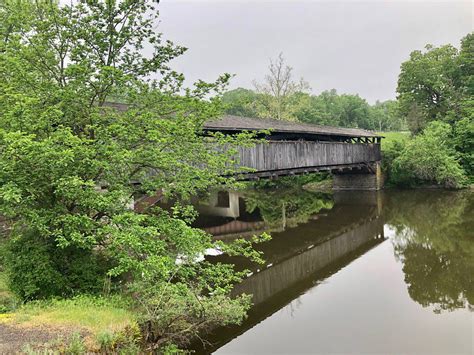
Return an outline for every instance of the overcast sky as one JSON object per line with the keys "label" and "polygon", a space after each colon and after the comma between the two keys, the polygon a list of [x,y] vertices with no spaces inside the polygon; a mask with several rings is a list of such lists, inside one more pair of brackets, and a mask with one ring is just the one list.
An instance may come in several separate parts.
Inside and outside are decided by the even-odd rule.
{"label": "overcast sky", "polygon": [[422,49],[426,43],[438,45],[450,43],[459,47],[459,40],[473,29],[473,5],[471,1],[417,1],[397,0],[359,1],[283,0],[271,1],[225,0],[213,1],[191,0],[161,0],[159,8],[161,20],[158,30],[164,33],[164,37],[189,48],[183,56],[173,61],[173,68],[183,72],[189,80],[212,80],[225,71],[236,75],[231,82],[231,88],[241,87],[252,88],[252,79],[262,80],[270,59],[282,52],[288,64],[292,66],[296,77],[303,77],[310,85],[314,94],[334,88],[342,93],[357,93],[371,102],[395,98],[396,83],[401,62],[407,59],[411,50]]}

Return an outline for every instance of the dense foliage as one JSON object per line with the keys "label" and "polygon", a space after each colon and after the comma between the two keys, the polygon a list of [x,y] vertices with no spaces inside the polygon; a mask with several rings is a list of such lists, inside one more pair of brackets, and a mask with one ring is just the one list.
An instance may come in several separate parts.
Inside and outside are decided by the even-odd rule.
{"label": "dense foliage", "polygon": [[[197,192],[217,184],[232,183],[231,179],[222,179],[221,173],[231,172],[233,145],[251,144],[251,136],[244,134],[232,137],[202,135],[202,122],[221,113],[219,96],[230,75],[224,75],[213,83],[197,82],[191,89],[183,86],[184,76],[170,69],[169,61],[183,53],[186,49],[163,39],[155,29],[158,14],[155,2],[143,0],[103,1],[79,1],[65,6],[54,2],[22,2],[1,0],[0,9],[0,214],[7,217],[12,227],[7,266],[11,289],[25,300],[120,288],[134,297],[146,337],[155,348],[170,342],[183,342],[204,328],[241,321],[249,304],[247,297],[229,298],[230,287],[240,276],[228,265],[195,262],[208,248],[219,248],[235,253],[239,251],[258,259],[259,255],[250,248],[250,243],[238,242],[235,247],[216,244],[205,232],[189,227],[195,213],[183,201]],[[155,208],[139,213],[130,207],[136,194],[160,191],[178,201],[171,212]],[[117,95],[129,106],[126,111],[107,106],[107,99]],[[143,47],[151,49],[150,55],[144,55]]]}
{"label": "dense foliage", "polygon": [[387,152],[386,156],[390,169],[389,173],[391,182],[397,185],[410,186],[422,183],[430,183],[442,185],[448,187],[460,187],[465,181],[465,172],[462,168],[457,157],[458,155],[454,147],[451,127],[447,123],[443,123],[438,121],[433,121],[417,136],[407,141],[403,144],[399,142],[394,144]]}
{"label": "dense foliage", "polygon": [[450,45],[438,47],[427,45],[425,51],[416,50],[411,53],[410,59],[402,64],[397,87],[398,97],[402,114],[406,116],[410,130],[414,133],[419,133],[430,121],[439,120],[452,124],[466,117],[472,119],[473,114],[474,74],[474,61],[473,57],[474,45],[474,32],[461,39],[461,45],[459,50]]}
{"label": "dense foliage", "polygon": [[395,185],[437,184],[449,187],[458,187],[473,180],[474,152],[474,108],[473,101],[474,65],[473,54],[474,34],[469,34],[461,40],[460,50],[448,45],[437,48],[430,46],[426,46],[426,52],[416,51],[412,52],[409,60],[402,64],[397,89],[399,94],[400,110],[407,118],[408,125],[415,136],[409,141],[390,143],[384,150],[385,165],[389,175],[389,181]]}

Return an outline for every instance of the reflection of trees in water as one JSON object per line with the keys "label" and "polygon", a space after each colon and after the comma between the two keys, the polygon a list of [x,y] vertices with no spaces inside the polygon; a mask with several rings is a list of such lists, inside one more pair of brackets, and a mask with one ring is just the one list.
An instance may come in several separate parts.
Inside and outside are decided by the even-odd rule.
{"label": "reflection of trees in water", "polygon": [[280,226],[284,227],[294,227],[299,224],[307,222],[313,216],[323,209],[331,209],[334,205],[330,194],[314,193],[300,189],[295,188],[293,189],[275,189],[269,190],[263,189],[248,190],[244,193],[247,212],[252,213],[258,208],[261,216],[266,223],[272,227]]}
{"label": "reflection of trees in water", "polygon": [[403,269],[410,296],[423,306],[433,305],[436,312],[469,306],[472,310],[474,302],[474,196],[472,192],[421,191],[397,192],[388,196],[388,203],[385,210],[386,220],[396,231],[396,235],[393,241],[396,255],[403,263]]}

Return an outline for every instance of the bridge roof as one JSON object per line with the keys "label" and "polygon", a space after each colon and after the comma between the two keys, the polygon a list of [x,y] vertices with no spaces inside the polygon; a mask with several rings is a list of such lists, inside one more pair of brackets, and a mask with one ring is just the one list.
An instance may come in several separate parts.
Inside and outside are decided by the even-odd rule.
{"label": "bridge roof", "polygon": [[204,124],[204,129],[212,131],[243,131],[270,130],[273,132],[283,133],[302,134],[324,135],[329,136],[364,137],[380,137],[379,135],[362,129],[352,128],[345,128],[328,126],[297,122],[269,119],[242,117],[238,116],[226,115],[218,119],[209,121]]}
{"label": "bridge roof", "polygon": [[[249,131],[270,130],[277,133],[298,134],[304,134],[328,136],[363,137],[381,137],[381,136],[366,130],[354,128],[346,128],[312,124],[306,123],[280,120],[265,118],[254,118],[228,115],[224,115],[218,119],[206,121],[204,125],[204,130],[217,131],[241,131],[245,130]],[[126,111],[129,105],[118,103],[106,102],[106,106],[114,108],[120,111]]]}

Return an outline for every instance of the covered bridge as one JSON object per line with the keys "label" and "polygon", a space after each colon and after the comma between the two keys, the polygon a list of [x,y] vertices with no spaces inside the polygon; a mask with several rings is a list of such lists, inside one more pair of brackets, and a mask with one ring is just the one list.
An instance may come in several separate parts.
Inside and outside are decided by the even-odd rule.
{"label": "covered bridge", "polygon": [[[226,134],[233,134],[245,131],[267,131],[261,135],[267,142],[259,143],[252,147],[238,147],[238,166],[249,168],[248,172],[239,174],[239,179],[248,180],[263,178],[274,178],[279,176],[301,174],[319,171],[331,171],[334,175],[334,188],[339,189],[379,189],[382,185],[382,176],[380,171],[381,151],[380,145],[382,137],[372,132],[361,129],[336,127],[270,119],[254,118],[226,115],[218,119],[206,121],[203,127],[204,135],[208,132],[220,132]],[[122,111],[126,111],[129,105],[107,102],[106,106]]]}
{"label": "covered bridge", "polygon": [[271,178],[284,175],[302,174],[317,171],[330,171],[334,173],[335,188],[342,189],[379,189],[382,183],[379,164],[381,159],[380,145],[382,137],[374,133],[362,129],[334,127],[270,119],[261,119],[226,115],[217,120],[210,120],[204,124],[204,132],[220,132],[226,134],[233,134],[245,131],[267,131],[264,135],[266,142],[257,144],[253,147],[239,147],[239,166],[250,168],[250,172],[240,175],[241,179]]}

